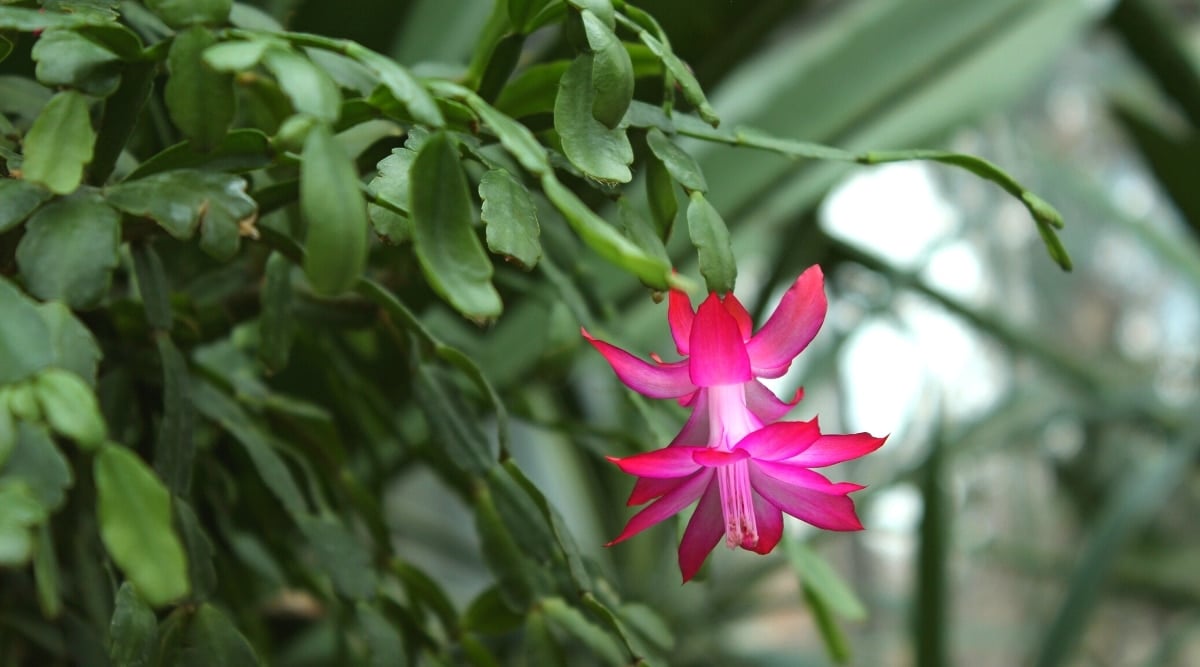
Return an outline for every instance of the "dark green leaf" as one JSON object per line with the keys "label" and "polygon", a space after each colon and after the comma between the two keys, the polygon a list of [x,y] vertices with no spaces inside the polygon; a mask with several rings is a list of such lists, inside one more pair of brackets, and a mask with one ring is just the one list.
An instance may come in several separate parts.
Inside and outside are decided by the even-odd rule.
{"label": "dark green leaf", "polygon": [[463,621],[464,628],[485,635],[500,635],[505,634],[520,626],[523,616],[513,611],[506,602],[498,586],[493,586],[486,589],[471,602],[464,614]]}
{"label": "dark green leaf", "polygon": [[229,16],[233,4],[232,0],[146,0],[146,6],[168,25],[174,28],[180,28],[195,24],[204,24],[211,25],[225,23]]}
{"label": "dark green leaf", "polygon": [[48,328],[48,341],[51,351],[51,357],[47,364],[68,370],[83,378],[90,386],[95,384],[98,363],[101,357],[100,349],[90,330],[79,321],[65,305],[56,302],[38,305],[37,310]]}
{"label": "dark green leaf", "polygon": [[413,118],[420,122],[433,127],[442,127],[445,123],[442,113],[431,95],[408,70],[393,60],[352,43],[348,48],[347,55],[357,60],[374,73],[385,87],[399,100],[405,104]]}
{"label": "dark green leaf", "polygon": [[158,637],[158,623],[155,613],[140,596],[132,583],[125,581],[117,592],[111,623],[109,629],[109,655],[114,665],[129,667],[149,667]]}
{"label": "dark green leaf", "polygon": [[164,605],[188,594],[189,586],[186,558],[182,545],[172,523],[170,494],[150,468],[132,452],[119,446],[105,446],[95,459],[94,474],[97,493],[97,511],[101,536],[110,555],[151,605]]}
{"label": "dark green leaf", "polygon": [[172,324],[172,315],[170,301],[170,290],[161,259],[149,243],[136,243],[131,245],[131,249],[138,289],[141,296],[147,321],[152,327],[161,331],[170,331]]}
{"label": "dark green leaf", "polygon": [[476,321],[487,321],[498,316],[503,308],[499,296],[491,282],[493,268],[474,231],[471,199],[466,180],[453,139],[445,132],[437,132],[430,137],[421,148],[411,168],[410,194],[411,210],[414,226],[414,244],[419,262],[429,284],[459,312]]}
{"label": "dark green leaf", "polygon": [[543,515],[538,505],[522,485],[508,473],[506,467],[493,467],[487,473],[487,483],[496,508],[508,531],[526,557],[545,564],[550,561],[554,552],[555,540],[548,526],[548,517]]}
{"label": "dark green leaf", "polygon": [[263,56],[263,63],[275,76],[281,88],[291,101],[296,112],[308,114],[327,123],[334,123],[338,118],[341,101],[341,95],[336,83],[321,69],[305,56],[289,48],[271,46]]}
{"label": "dark green leaf", "polygon": [[702,171],[694,159],[686,152],[677,146],[658,128],[651,128],[647,133],[647,142],[653,153],[662,163],[673,178],[681,185],[689,191],[707,192],[708,187]]}
{"label": "dark green leaf", "polygon": [[315,290],[324,294],[335,295],[350,289],[362,274],[367,258],[368,224],[365,205],[355,165],[338,144],[327,126],[319,125],[308,134],[302,157],[300,191],[301,211],[307,223],[306,252],[304,263],[305,273]]}
{"label": "dark green leaf", "polygon": [[0,179],[0,234],[20,223],[50,197],[51,193],[29,181],[10,179]]}
{"label": "dark green leaf", "polygon": [[547,63],[539,63],[526,68],[509,80],[495,102],[495,108],[513,118],[517,118],[542,113],[553,113],[558,84],[571,62],[566,60],[558,60]]}
{"label": "dark green leaf", "polygon": [[403,639],[400,633],[384,615],[372,605],[360,601],[356,606],[356,615],[362,628],[370,656],[369,664],[375,667],[398,667],[406,664],[405,657],[406,653]]}
{"label": "dark green leaf", "polygon": [[549,627],[544,613],[539,610],[535,610],[526,617],[523,640],[522,666],[527,667],[568,667],[568,662]]}
{"label": "dark green leaf", "polygon": [[167,64],[169,74],[164,92],[168,112],[172,120],[184,135],[190,139],[195,150],[206,152],[218,146],[228,131],[234,115],[235,107],[232,76],[215,70],[202,57],[206,49],[216,43],[216,39],[210,30],[201,26],[193,26],[177,33],[168,55]]}
{"label": "dark green leaf", "polygon": [[293,294],[291,277],[292,263],[279,253],[272,253],[265,265],[263,287],[260,295],[261,309],[259,324],[259,339],[258,356],[268,368],[274,371],[282,370],[287,364],[296,330],[293,312]]}
{"label": "dark green leaf", "polygon": [[622,197],[618,202],[618,209],[625,234],[632,242],[649,255],[660,259],[665,263],[669,263],[670,259],[664,244],[653,223],[626,198]]}
{"label": "dark green leaf", "polygon": [[88,102],[83,94],[73,91],[62,91],[53,96],[38,115],[24,140],[24,156],[23,171],[25,179],[41,184],[54,193],[67,194],[74,191],[82,181],[84,167],[92,160],[95,135],[89,116]]}
{"label": "dark green leaf", "polygon": [[581,15],[588,43],[594,55],[591,76],[595,96],[592,109],[593,117],[609,128],[616,128],[623,118],[632,100],[635,82],[632,61],[626,49],[611,27],[590,11],[584,10]]}
{"label": "dark green leaf", "polygon": [[414,375],[417,399],[426,415],[434,441],[437,445],[437,453],[447,457],[449,463],[457,469],[473,474],[482,473],[490,467],[494,458],[491,446],[477,421],[470,419],[462,406],[458,405],[462,400],[442,378],[435,367],[425,364],[419,364]]}
{"label": "dark green leaf", "polygon": [[55,432],[71,439],[84,449],[95,449],[107,439],[107,428],[101,415],[96,397],[89,385],[72,372],[52,367],[39,373],[35,381],[35,389],[43,417]]}
{"label": "dark green leaf", "polygon": [[512,25],[523,33],[528,32],[528,27],[532,19],[548,4],[549,0],[508,0],[507,5],[508,14]]}
{"label": "dark green leaf", "polygon": [[525,41],[525,36],[519,33],[514,33],[505,36],[498,41],[490,55],[487,67],[480,81],[477,92],[483,99],[491,101],[495,99],[507,82],[520,58]]}
{"label": "dark green leaf", "polygon": [[719,118],[705,96],[703,91],[690,68],[681,60],[662,42],[645,30],[641,30],[638,35],[645,45],[662,60],[664,66],[671,74],[679,84],[687,101],[696,107],[697,112],[703,119],[715,128],[719,123]]}
{"label": "dark green leaf", "polygon": [[227,616],[211,604],[202,604],[187,624],[184,645],[180,650],[177,664],[182,667],[258,667],[261,663],[252,646]]}
{"label": "dark green leaf", "polygon": [[154,467],[172,494],[184,498],[189,492],[195,453],[194,432],[195,409],[192,404],[191,393],[191,381],[186,361],[167,334],[158,334],[155,339],[163,371],[163,411],[155,445]]}
{"label": "dark green leaf", "polygon": [[87,308],[99,302],[107,293],[113,271],[119,263],[120,215],[97,197],[90,195],[56,201],[40,209],[26,224],[26,233],[17,248],[16,259],[23,279],[32,294],[44,300],[59,300],[74,308]]}
{"label": "dark green leaf", "polygon": [[190,505],[179,497],[175,497],[173,504],[177,526],[186,553],[191,591],[191,599],[196,600],[203,600],[208,598],[216,587],[217,577],[213,561],[213,545]]}
{"label": "dark green leaf", "polygon": [[495,134],[505,149],[528,171],[537,176],[543,176],[551,171],[548,157],[544,148],[528,128],[492,107],[476,96],[467,96],[467,105],[479,115],[482,120]]}
{"label": "dark green leaf", "polygon": [[528,190],[505,169],[492,169],[480,179],[479,194],[483,201],[481,218],[486,226],[486,237],[489,250],[505,256],[525,270],[533,268],[543,253],[538,239],[540,232],[534,203]]}
{"label": "dark green leaf", "polygon": [[12,52],[14,45],[12,40],[7,36],[3,34],[0,34],[0,62],[3,62]]}
{"label": "dark green leaf", "polygon": [[134,170],[126,180],[126,184],[153,174],[174,170],[202,168],[216,172],[248,172],[265,166],[273,160],[273,152],[268,137],[257,129],[238,129],[227,134],[218,146],[208,153],[201,153],[194,150],[188,141],[176,144],[153,156]]}
{"label": "dark green leaf", "polygon": [[61,574],[55,548],[54,538],[49,523],[44,522],[37,527],[37,534],[33,565],[34,574],[39,606],[44,617],[50,619],[59,618],[62,613],[62,591]]}
{"label": "dark green leaf", "polygon": [[601,659],[612,665],[622,666],[628,664],[628,657],[616,640],[577,609],[570,606],[560,598],[547,598],[538,602],[548,621],[579,640]]}
{"label": "dark green leaf", "polygon": [[593,587],[592,577],[584,563],[579,547],[567,526],[566,521],[554,506],[550,504],[542,493],[523,472],[513,459],[507,459],[503,465],[506,471],[524,490],[525,494],[535,502],[542,515],[542,519],[549,527],[559,551],[566,561],[569,573],[577,589],[581,591],[590,591]]}
{"label": "dark green leaf", "polygon": [[534,585],[532,572],[534,567],[520,550],[501,518],[490,493],[485,486],[480,486],[476,491],[474,500],[476,529],[479,536],[486,565],[496,578],[499,593],[506,606],[513,612],[524,612],[532,599]]}
{"label": "dark green leaf", "polygon": [[576,58],[561,79],[554,109],[554,126],[560,137],[564,154],[577,167],[588,176],[602,182],[625,183],[632,179],[629,167],[633,160],[633,152],[624,128],[611,129],[595,119],[592,109],[596,94],[592,84],[593,58],[592,54],[582,54]]}
{"label": "dark green leaf", "polygon": [[73,30],[53,29],[43,33],[34,44],[31,55],[37,63],[36,74],[38,81],[50,87],[71,87],[93,96],[106,97],[116,90],[120,80],[120,60],[116,54]]}
{"label": "dark green leaf", "polygon": [[698,253],[700,273],[704,276],[708,291],[723,294],[732,292],[737,274],[737,265],[733,254],[728,230],[721,216],[699,191],[693,190],[690,195],[690,201],[687,213],[689,233]]}
{"label": "dark green leaf", "polygon": [[391,562],[391,571],[402,583],[409,600],[417,607],[428,607],[433,611],[448,634],[456,634],[458,626],[458,615],[455,607],[439,583],[422,570],[397,559]]}
{"label": "dark green leaf", "polygon": [[0,469],[2,469],[9,456],[15,447],[17,442],[17,424],[15,419],[9,410],[4,394],[0,394]]}
{"label": "dark green leaf", "polygon": [[5,278],[0,277],[0,312],[5,314],[0,319],[0,386],[22,380],[51,363],[53,354],[50,344],[50,331],[34,302]]}
{"label": "dark green leaf", "polygon": [[354,599],[363,600],[374,596],[378,584],[378,578],[371,562],[371,554],[355,534],[341,522],[332,517],[299,516],[298,523],[319,565],[330,577],[339,593]]}
{"label": "dark green leaf", "polygon": [[669,239],[678,211],[678,203],[675,190],[675,182],[663,162],[654,155],[647,156],[645,167],[647,198],[658,238],[665,243]]}

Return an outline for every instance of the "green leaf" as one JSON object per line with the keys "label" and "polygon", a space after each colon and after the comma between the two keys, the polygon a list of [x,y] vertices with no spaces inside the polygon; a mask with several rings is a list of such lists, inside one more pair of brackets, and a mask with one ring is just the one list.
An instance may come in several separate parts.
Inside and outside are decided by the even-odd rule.
{"label": "green leaf", "polygon": [[582,612],[568,604],[560,598],[546,598],[538,603],[546,617],[552,624],[579,640],[601,659],[612,665],[621,666],[628,664],[628,657],[616,640],[599,626],[584,616]]}
{"label": "green leaf", "polygon": [[495,102],[495,108],[513,118],[517,118],[542,113],[552,113],[557,92],[558,83],[571,63],[567,60],[558,60],[547,63],[534,64],[524,69],[508,81]]}
{"label": "green leaf", "polygon": [[507,7],[509,18],[513,26],[523,33],[527,33],[530,23],[535,16],[548,4],[550,0],[508,0]]}
{"label": "green leaf", "polygon": [[91,450],[99,446],[107,439],[107,428],[101,414],[96,397],[89,385],[73,372],[52,368],[42,371],[35,379],[35,390],[44,418],[56,433],[74,440],[80,447]]}
{"label": "green leaf", "polygon": [[463,628],[485,635],[493,636],[506,634],[520,626],[523,616],[509,608],[498,586],[491,586],[478,595],[468,606],[463,615]]}
{"label": "green leaf", "polygon": [[0,234],[20,223],[30,215],[39,206],[51,197],[51,193],[40,187],[36,184],[28,181],[4,178],[0,180]]}
{"label": "green leaf", "polygon": [[302,156],[300,184],[300,199],[301,211],[307,223],[304,267],[306,275],[317,292],[330,295],[338,294],[351,288],[362,274],[367,259],[368,227],[365,205],[355,164],[340,147],[327,126],[319,125],[309,133]]}
{"label": "green leaf", "polygon": [[259,322],[259,337],[258,356],[268,368],[274,371],[282,370],[287,364],[297,328],[293,313],[293,293],[291,277],[292,263],[280,253],[272,253],[268,259],[264,271],[263,287],[260,294],[261,312]]}
{"label": "green leaf", "polygon": [[55,544],[49,523],[42,523],[37,528],[36,543],[33,562],[33,567],[38,603],[44,617],[48,619],[55,619],[60,617],[63,608],[61,574],[55,550]]}
{"label": "green leaf", "polygon": [[73,192],[82,182],[84,167],[92,160],[95,135],[89,116],[88,101],[82,93],[67,90],[53,96],[41,110],[25,138],[23,172],[25,179],[42,185],[56,194],[67,194]]}
{"label": "green leaf", "polygon": [[383,85],[399,100],[404,103],[415,120],[433,127],[442,127],[446,122],[435,100],[416,78],[405,68],[391,59],[355,44],[348,44],[346,55],[356,59],[378,77]]}
{"label": "green leaf", "polygon": [[704,276],[708,291],[723,294],[732,292],[737,274],[737,266],[732,250],[729,232],[721,216],[700,191],[693,190],[690,194],[690,201],[687,213],[689,233],[698,253],[700,273]]}
{"label": "green leaf", "polygon": [[916,614],[912,623],[914,654],[917,664],[941,667],[951,664],[948,651],[949,647],[950,627],[953,622],[948,607],[949,559],[951,540],[947,523],[954,504],[953,496],[945,489],[945,468],[946,446],[939,431],[930,444],[930,451],[918,472],[923,510],[919,530],[919,541],[916,572]]}
{"label": "green leaf", "polygon": [[668,240],[672,231],[679,207],[675,189],[675,182],[670,173],[662,161],[653,154],[646,157],[645,172],[645,179],[648,203],[654,223],[657,236],[664,243]]}
{"label": "green leaf", "polygon": [[525,667],[568,667],[567,659],[549,627],[544,613],[539,610],[534,610],[526,616],[523,638],[522,655]]}
{"label": "green leaf", "polygon": [[33,9],[5,6],[0,6],[0,29],[7,29],[22,32],[29,32],[42,31],[54,28],[68,28],[92,24],[102,24],[112,21],[93,13],[87,12],[73,13],[51,12]]}
{"label": "green leaf", "polygon": [[213,545],[190,505],[179,497],[175,497],[173,504],[176,522],[186,555],[188,567],[188,577],[191,584],[191,599],[196,600],[204,600],[211,596],[216,587],[217,577],[213,561]]}
{"label": "green leaf", "polygon": [[5,313],[0,319],[0,386],[22,380],[48,365],[53,358],[50,342],[50,332],[35,303],[5,278],[0,277],[0,312]]}
{"label": "green leaf", "polygon": [[106,295],[113,273],[119,262],[118,249],[120,241],[120,217],[118,212],[93,195],[57,200],[42,208],[27,222],[25,234],[17,248],[16,259],[22,277],[31,293],[42,300],[59,300],[76,309],[94,306]]}
{"label": "green leaf", "polygon": [[188,623],[184,639],[184,645],[180,650],[176,664],[182,667],[259,667],[261,663],[252,646],[227,616],[211,604],[206,603],[201,605]]}
{"label": "green leaf", "polygon": [[505,149],[529,172],[540,177],[545,174],[550,173],[551,169],[546,151],[527,127],[498,111],[476,95],[467,96],[467,104],[495,134]]}
{"label": "green leaf", "polygon": [[171,519],[171,498],[166,488],[149,467],[133,453],[119,446],[105,446],[95,459],[94,474],[97,493],[97,511],[101,537],[110,555],[151,606],[160,606],[176,600],[190,592],[185,553]]}
{"label": "green leaf", "polygon": [[278,46],[269,47],[263,57],[263,63],[275,76],[281,88],[291,101],[297,113],[305,113],[328,123],[334,123],[340,114],[341,93],[332,78],[305,56],[291,49]]}
{"label": "green leaf", "polygon": [[686,100],[694,106],[701,118],[714,127],[718,125],[720,120],[715,111],[709,103],[703,91],[690,68],[671,51],[669,47],[645,30],[639,30],[639,37],[646,46],[657,56],[661,59],[664,66],[679,84]]}
{"label": "green leaf", "polygon": [[686,152],[673,143],[659,128],[651,128],[647,133],[647,142],[651,150],[670,174],[672,178],[689,191],[707,192],[708,187],[702,171],[694,159]]}
{"label": "green leaf", "polygon": [[592,85],[593,58],[592,54],[582,54],[576,58],[561,79],[554,109],[554,126],[560,137],[564,154],[577,167],[588,176],[602,182],[615,183],[628,183],[632,177],[629,167],[633,160],[634,155],[625,130],[607,128],[593,116],[592,108],[596,95]]}
{"label": "green leaf", "polygon": [[272,162],[274,153],[267,136],[257,129],[237,129],[227,134],[217,147],[208,153],[201,153],[194,150],[190,141],[178,143],[156,154],[144,162],[127,177],[125,184],[156,174],[173,170],[196,169],[202,168],[216,172],[247,172],[264,167]]}
{"label": "green leaf", "polygon": [[475,523],[486,565],[496,578],[498,590],[502,600],[512,612],[523,612],[531,600],[534,586],[532,571],[533,567],[521,552],[501,518],[489,491],[482,485],[476,490],[474,499]]}
{"label": "green leaf", "polygon": [[488,248],[494,253],[503,255],[523,269],[528,270],[534,267],[543,253],[538,238],[540,234],[535,205],[528,190],[505,169],[493,169],[484,174],[480,181],[479,194],[483,201],[481,218],[486,226],[486,237]]}
{"label": "green leaf", "polygon": [[479,321],[487,321],[498,316],[503,308],[499,296],[491,282],[493,268],[474,231],[471,199],[466,180],[453,139],[444,132],[436,132],[423,144],[411,167],[410,198],[414,230],[414,244],[418,260],[431,287],[457,310],[469,318]]}
{"label": "green leaf", "polygon": [[162,262],[158,254],[150,243],[133,243],[131,247],[135,275],[147,321],[150,326],[161,331],[170,331],[172,324],[172,314],[170,302],[170,291]]}
{"label": "green leaf", "polygon": [[0,469],[2,469],[9,456],[17,444],[17,424],[14,417],[9,410],[6,399],[3,394],[0,394]]}
{"label": "green leaf", "polygon": [[47,508],[40,502],[32,490],[30,484],[20,479],[2,478],[0,482],[0,566],[22,566],[34,555],[34,542],[30,528],[43,524],[48,518]]}
{"label": "green leaf", "polygon": [[189,491],[195,454],[194,430],[195,412],[191,398],[191,380],[186,361],[168,335],[158,334],[155,340],[163,371],[163,387],[162,392],[163,410],[154,450],[154,468],[174,496],[186,497]]}
{"label": "green leaf", "polygon": [[176,34],[167,57],[168,78],[165,85],[164,96],[168,113],[175,124],[196,150],[206,152],[218,146],[230,128],[235,110],[233,79],[227,74],[214,70],[203,58],[205,50],[217,43],[211,31],[201,26],[192,26]]}
{"label": "green leaf", "polygon": [[0,63],[2,63],[11,53],[14,47],[13,41],[7,36],[3,34],[0,34]]}
{"label": "green leaf", "polygon": [[299,516],[298,524],[312,550],[318,564],[330,577],[339,593],[353,599],[364,600],[374,596],[378,583],[378,577],[372,565],[370,552],[347,526],[333,517]]}
{"label": "green leaf", "polygon": [[649,255],[658,258],[665,263],[669,263],[670,259],[664,244],[652,222],[638,210],[634,206],[628,198],[622,197],[618,202],[618,210],[625,234],[632,242]]}
{"label": "green leaf", "polygon": [[272,46],[272,42],[265,39],[255,39],[257,40],[220,42],[206,49],[202,55],[203,60],[213,69],[222,72],[239,72],[253,68],[261,62],[268,48]]}
{"label": "green leaf", "polygon": [[118,89],[104,101],[101,115],[97,124],[99,129],[95,143],[93,160],[88,173],[89,183],[102,184],[108,181],[131,139],[143,116],[142,112],[153,91],[154,80],[158,73],[158,64],[150,60],[126,64]]}
{"label": "green leaf", "polygon": [[593,117],[609,128],[616,128],[623,118],[632,100],[635,80],[632,61],[628,52],[611,27],[590,11],[584,10],[581,15],[588,43],[593,53],[593,59],[591,76],[595,96],[592,109]]}
{"label": "green leaf", "polygon": [[658,289],[665,289],[672,280],[670,265],[648,254],[623,236],[614,228],[589,209],[575,194],[564,186],[550,173],[542,178],[543,189],[547,197],[563,215],[571,226],[590,247],[607,260],[632,273],[648,285]]}
{"label": "green leaf", "polygon": [[835,663],[841,665],[849,664],[852,655],[848,640],[830,610],[828,601],[820,596],[811,586],[804,584],[802,588],[802,596],[812,615],[831,659]]}
{"label": "green leaf", "polygon": [[394,149],[391,154],[377,164],[378,175],[372,179],[368,185],[368,190],[378,200],[385,202],[390,208],[374,204],[368,204],[368,213],[376,233],[390,242],[398,244],[410,239],[413,233],[411,219],[394,209],[406,212],[410,210],[409,194],[411,165],[416,156],[416,151],[403,147]]}
{"label": "green leaf", "polygon": [[173,28],[180,28],[195,24],[203,24],[212,25],[225,23],[228,19],[233,4],[232,0],[146,0],[146,6],[168,25]]}
{"label": "green leaf", "polygon": [[94,385],[101,353],[97,342],[89,329],[80,322],[65,305],[57,302],[51,302],[37,306],[38,313],[48,328],[47,340],[41,344],[49,343],[50,357],[46,363],[72,372],[82,378],[90,385]]}
{"label": "green leaf", "polygon": [[153,219],[175,238],[188,239],[200,228],[200,247],[208,254],[221,261],[231,259],[238,251],[241,236],[252,236],[256,234],[253,224],[257,216],[257,204],[245,191],[246,181],[238,176],[210,171],[183,169],[154,174],[138,180],[125,182],[107,189],[107,202],[127,213]]}
{"label": "green leaf", "polygon": [[866,610],[853,591],[827,561],[805,544],[792,540],[784,540],[785,552],[791,565],[806,586],[811,587],[813,591],[832,611],[846,619],[858,621],[866,619]]}
{"label": "green leaf", "polygon": [[120,59],[116,54],[73,30],[53,29],[43,33],[34,44],[30,57],[37,62],[36,75],[38,82],[50,87],[71,87],[93,96],[106,97],[115,91],[120,81]]}
{"label": "green leaf", "polygon": [[122,584],[117,593],[108,634],[109,640],[109,655],[114,665],[130,667],[149,667],[158,637],[158,623],[155,613],[140,595],[132,583],[127,581]]}
{"label": "green leaf", "polygon": [[469,413],[461,408],[462,398],[457,395],[439,373],[437,368],[428,364],[418,364],[413,375],[416,397],[426,417],[434,442],[438,443],[435,455],[444,457],[454,469],[464,471],[473,476],[485,472],[495,459],[491,446],[478,421],[469,418]]}
{"label": "green leaf", "polygon": [[601,25],[611,30],[615,28],[615,11],[612,0],[566,0],[573,6],[582,12],[587,12],[593,14],[599,19]]}
{"label": "green leaf", "polygon": [[406,654],[404,641],[399,631],[375,606],[360,601],[355,608],[357,618],[362,629],[370,656],[369,664],[375,667],[394,667],[402,662]]}

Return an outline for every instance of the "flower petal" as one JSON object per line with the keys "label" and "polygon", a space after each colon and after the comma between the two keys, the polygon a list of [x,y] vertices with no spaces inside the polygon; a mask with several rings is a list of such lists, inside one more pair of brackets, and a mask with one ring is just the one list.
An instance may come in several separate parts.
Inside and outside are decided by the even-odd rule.
{"label": "flower petal", "polygon": [[866,488],[861,485],[849,482],[842,482],[834,483],[821,474],[804,467],[793,465],[788,462],[754,461],[761,472],[791,486],[805,488],[831,495],[845,495]]}
{"label": "flower petal", "polygon": [[751,316],[740,301],[731,292],[723,298],[723,304],[727,312],[734,318],[738,325],[741,334],[744,341],[749,340],[753,332],[753,322]]}
{"label": "flower petal", "polygon": [[669,446],[689,445],[694,446],[707,446],[709,438],[709,407],[707,397],[707,389],[702,388],[697,390],[688,405],[693,409],[685,424]]}
{"label": "flower petal", "polygon": [[758,541],[750,550],[760,554],[766,554],[773,550],[780,540],[783,533],[783,520],[781,510],[766,500],[758,493],[753,493],[753,500],[755,519],[758,535]]}
{"label": "flower petal", "polygon": [[827,303],[823,288],[823,275],[819,266],[814,265],[801,274],[784,295],[779,305],[759,332],[746,344],[756,375],[763,377],[778,377],[769,373],[782,374],[790,363],[813,339],[823,323],[827,309]]}
{"label": "flower petal", "polygon": [[633,506],[640,505],[666,494],[687,480],[680,478],[661,478],[639,477],[636,481],[627,502],[627,506]]}
{"label": "flower petal", "polygon": [[750,411],[764,424],[772,423],[782,417],[794,407],[803,398],[803,388],[798,389],[792,400],[788,402],[781,401],[773,392],[760,382],[756,380],[745,385],[746,404]]}
{"label": "flower petal", "polygon": [[694,391],[695,387],[689,379],[688,362],[683,361],[666,364],[652,365],[643,361],[623,350],[606,342],[594,338],[585,330],[581,330],[583,335],[606,359],[622,382],[636,391],[651,398],[673,398],[685,395]]}
{"label": "flower petal", "polygon": [[689,342],[694,318],[694,314],[689,296],[683,291],[674,289],[669,291],[668,314],[668,320],[672,336],[679,354],[685,356],[689,354]]}
{"label": "flower petal", "polygon": [[702,466],[711,468],[716,467],[722,467],[745,460],[750,457],[749,453],[744,450],[723,451],[712,447],[701,447],[693,449],[692,454],[693,461]]}
{"label": "flower petal", "polygon": [[749,434],[735,445],[735,450],[743,450],[759,461],[769,462],[794,457],[813,444],[821,435],[816,419],[807,422],[799,421],[786,421],[769,424]]}
{"label": "flower petal", "polygon": [[686,527],[679,546],[678,555],[680,569],[685,583],[694,577],[724,533],[724,523],[720,503],[719,484],[709,484]]}
{"label": "flower petal", "polygon": [[855,434],[833,434],[820,436],[811,446],[792,457],[786,458],[786,463],[812,468],[822,467],[861,457],[878,449],[885,443],[887,437],[877,438],[867,433],[857,433]]}
{"label": "flower petal", "polygon": [[622,458],[605,457],[617,465],[624,472],[641,477],[662,478],[676,478],[689,475],[702,466],[693,460],[693,453],[708,449],[705,447],[695,447],[677,446],[663,448]]}
{"label": "flower petal", "polygon": [[701,305],[696,314],[689,341],[689,369],[692,383],[699,387],[727,384],[740,384],[752,379],[750,363],[745,342],[742,338],[737,322],[722,305],[716,294],[712,293]]}
{"label": "flower petal", "polygon": [[610,546],[625,540],[677,513],[696,500],[702,494],[712,478],[713,472],[704,468],[681,483],[677,487],[636,514],[631,518],[620,535],[605,546]]}
{"label": "flower petal", "polygon": [[846,495],[831,495],[809,488],[794,486],[768,475],[761,469],[773,464],[753,465],[749,466],[752,487],[767,501],[788,514],[819,528],[838,531],[861,530],[862,526],[855,512],[853,501]]}

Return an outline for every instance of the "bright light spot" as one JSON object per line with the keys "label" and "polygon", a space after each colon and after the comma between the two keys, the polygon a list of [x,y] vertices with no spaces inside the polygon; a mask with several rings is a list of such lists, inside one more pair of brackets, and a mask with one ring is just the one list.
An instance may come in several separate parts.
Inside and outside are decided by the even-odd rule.
{"label": "bright light spot", "polygon": [[958,241],[940,248],[931,258],[924,274],[930,285],[964,301],[976,302],[984,295],[986,287],[983,274],[983,268],[976,253],[966,241]]}
{"label": "bright light spot", "polygon": [[847,408],[845,424],[849,431],[867,431],[873,433],[892,433],[900,431],[913,409],[920,394],[924,375],[920,356],[912,339],[904,335],[892,326],[876,321],[862,325],[846,343],[841,360],[842,375],[852,398]]}

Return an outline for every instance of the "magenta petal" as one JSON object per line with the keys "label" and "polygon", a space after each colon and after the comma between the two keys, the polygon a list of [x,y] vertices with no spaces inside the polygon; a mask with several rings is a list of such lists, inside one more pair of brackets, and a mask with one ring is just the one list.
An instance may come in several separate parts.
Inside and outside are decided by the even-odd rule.
{"label": "magenta petal", "polygon": [[724,296],[723,303],[727,312],[734,318],[738,325],[743,340],[749,340],[753,332],[753,322],[751,316],[742,303],[731,293]]}
{"label": "magenta petal", "polygon": [[606,359],[622,382],[636,391],[651,398],[675,398],[692,392],[696,389],[689,378],[688,361],[683,361],[667,364],[651,365],[615,346],[590,336],[586,330],[582,330],[583,335]]}
{"label": "magenta petal", "polygon": [[788,365],[813,339],[822,325],[826,314],[827,304],[823,288],[823,275],[819,266],[812,266],[803,273],[786,292],[779,305],[762,328],[746,345],[757,375],[764,377],[778,377],[767,373],[786,369]]}
{"label": "magenta petal", "polygon": [[807,448],[821,436],[816,419],[808,422],[796,421],[775,422],[750,433],[735,445],[735,450],[744,450],[757,460],[766,462],[782,460],[795,456]]}
{"label": "magenta petal", "polygon": [[857,433],[855,434],[842,434],[822,435],[808,448],[794,456],[786,458],[786,463],[812,468],[831,465],[863,456],[878,449],[884,444],[886,437],[876,438],[867,433]]}
{"label": "magenta petal", "polygon": [[746,404],[749,410],[764,424],[772,423],[782,417],[794,407],[803,398],[803,389],[798,389],[792,400],[788,402],[781,401],[773,392],[760,382],[756,380],[745,385]]}
{"label": "magenta petal", "polygon": [[698,473],[680,483],[677,487],[636,514],[631,518],[620,535],[605,546],[610,546],[625,540],[677,513],[696,500],[711,480],[713,474],[711,470],[701,469]]}
{"label": "magenta petal", "polygon": [[709,407],[705,389],[698,389],[690,404],[692,411],[685,424],[669,446],[689,445],[694,446],[707,446],[709,438]]}
{"label": "magenta petal", "polygon": [[689,343],[694,317],[690,299],[685,292],[678,290],[671,290],[669,294],[668,311],[668,320],[672,336],[679,354],[685,356],[689,354]]}
{"label": "magenta petal", "polygon": [[694,577],[724,533],[724,525],[720,502],[719,485],[711,482],[702,496],[698,505],[685,530],[679,546],[678,557],[681,572],[685,583]]}
{"label": "magenta petal", "polygon": [[760,554],[766,554],[773,550],[780,540],[783,533],[782,511],[767,501],[760,494],[756,493],[752,495],[758,536],[758,542],[750,549]]}
{"label": "magenta petal", "polygon": [[736,449],[732,451],[725,451],[709,447],[702,447],[700,448],[694,448],[691,453],[693,459],[696,463],[705,467],[723,467],[746,459],[750,457],[749,453],[743,450]]}
{"label": "magenta petal", "polygon": [[801,487],[832,495],[844,495],[866,488],[860,485],[849,482],[842,482],[834,483],[821,474],[804,467],[793,465],[789,462],[756,461],[760,471],[782,482],[792,486]]}
{"label": "magenta petal", "polygon": [[666,494],[687,480],[680,478],[662,478],[638,477],[627,502],[628,506],[640,505]]}
{"label": "magenta petal", "polygon": [[743,383],[752,379],[750,363],[745,342],[742,338],[736,321],[723,306],[714,292],[699,307],[693,324],[689,343],[690,349],[689,369],[692,383],[700,387]]}
{"label": "magenta petal", "polygon": [[827,494],[808,488],[792,486],[785,482],[772,477],[753,464],[750,470],[751,485],[764,499],[788,514],[822,529],[846,531],[863,529],[856,514],[853,502],[848,496]]}
{"label": "magenta petal", "polygon": [[701,466],[692,458],[695,452],[708,449],[704,447],[691,447],[678,446],[668,447],[623,458],[605,457],[617,465],[624,472],[641,477],[664,478],[676,478],[688,475],[696,471]]}

